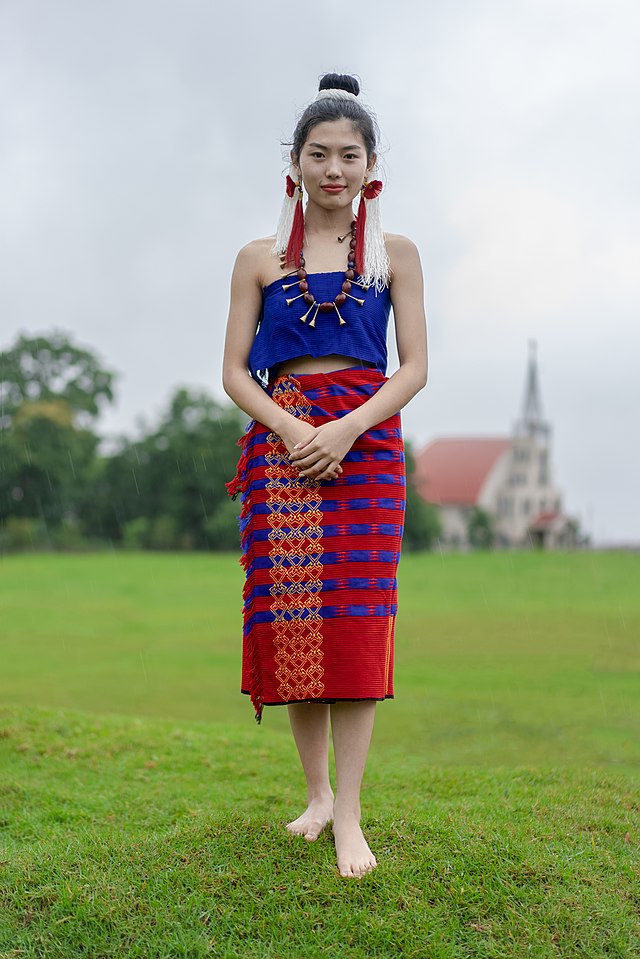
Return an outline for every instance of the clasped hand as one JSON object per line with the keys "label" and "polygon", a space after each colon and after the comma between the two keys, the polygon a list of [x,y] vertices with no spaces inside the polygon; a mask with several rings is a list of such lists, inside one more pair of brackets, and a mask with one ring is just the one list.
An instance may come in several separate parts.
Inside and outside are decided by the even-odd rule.
{"label": "clasped hand", "polygon": [[[342,472],[341,462],[359,435],[347,415],[339,420],[333,420],[316,427],[304,421],[296,420],[299,425],[306,428],[303,437],[297,436],[291,447],[287,437],[282,436],[290,454],[290,462],[300,470],[300,475],[317,480],[337,478]],[[295,432],[300,432],[298,427]]]}

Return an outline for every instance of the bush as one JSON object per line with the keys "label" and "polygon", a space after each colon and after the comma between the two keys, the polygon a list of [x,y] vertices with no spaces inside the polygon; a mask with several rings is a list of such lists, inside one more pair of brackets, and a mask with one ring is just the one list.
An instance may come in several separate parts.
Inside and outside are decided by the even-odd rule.
{"label": "bush", "polygon": [[84,535],[80,526],[76,521],[64,521],[49,530],[51,544],[54,549],[62,551],[82,551],[92,549],[93,545]]}
{"label": "bush", "polygon": [[180,546],[177,523],[174,517],[170,515],[164,514],[152,519],[148,535],[148,545],[150,549],[165,550],[169,550],[181,547]]}
{"label": "bush", "polygon": [[408,482],[404,531],[403,538],[403,549],[410,551],[432,550],[441,535],[441,524],[440,517],[437,507],[424,501],[416,491],[411,482]]}
{"label": "bush", "polygon": [[474,507],[470,512],[467,519],[467,533],[469,542],[472,547],[476,549],[489,549],[493,546],[495,537],[492,517],[487,511],[479,507]]}
{"label": "bush", "polygon": [[13,552],[51,548],[51,542],[47,526],[42,520],[32,517],[8,516],[5,520],[4,525],[0,530],[0,552]]}
{"label": "bush", "polygon": [[149,544],[151,527],[151,520],[147,517],[136,517],[123,525],[122,530],[122,548],[135,550],[148,548]]}
{"label": "bush", "polygon": [[225,551],[240,550],[240,536],[238,520],[241,505],[239,498],[235,501],[228,499],[222,502],[214,514],[207,522],[205,528],[210,541],[210,549],[218,551]]}

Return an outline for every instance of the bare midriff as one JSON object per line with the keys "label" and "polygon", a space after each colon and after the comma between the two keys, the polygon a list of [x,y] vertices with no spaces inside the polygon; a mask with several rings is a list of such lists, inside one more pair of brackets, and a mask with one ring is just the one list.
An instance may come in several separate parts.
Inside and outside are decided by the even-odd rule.
{"label": "bare midriff", "polygon": [[306,355],[284,361],[277,365],[273,373],[277,376],[287,373],[291,374],[298,373],[302,374],[309,373],[326,373],[353,367],[364,368],[376,367],[374,363],[339,354],[331,354],[320,357],[314,357]]}

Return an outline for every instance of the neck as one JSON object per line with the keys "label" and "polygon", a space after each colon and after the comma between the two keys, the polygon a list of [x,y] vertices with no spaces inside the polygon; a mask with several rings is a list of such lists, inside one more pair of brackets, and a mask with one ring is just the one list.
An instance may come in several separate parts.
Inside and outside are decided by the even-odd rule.
{"label": "neck", "polygon": [[335,237],[349,233],[354,216],[351,204],[346,208],[332,211],[328,211],[308,202],[305,212],[305,232],[309,235],[315,235],[319,237]]}

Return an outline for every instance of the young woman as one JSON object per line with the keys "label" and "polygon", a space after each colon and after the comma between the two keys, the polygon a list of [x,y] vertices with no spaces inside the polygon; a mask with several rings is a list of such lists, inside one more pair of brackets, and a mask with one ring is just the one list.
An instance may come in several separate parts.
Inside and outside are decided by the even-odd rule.
{"label": "young woman", "polygon": [[[223,367],[224,390],[252,419],[242,440],[237,476],[228,485],[230,495],[241,494],[242,563],[245,569],[242,692],[250,695],[259,722],[265,705],[286,704],[307,784],[308,807],[287,829],[311,842],[332,821],[340,875],[359,878],[377,865],[360,827],[360,787],[371,738],[376,702],[393,697],[393,664],[398,565],[405,510],[404,452],[399,412],[427,382],[427,346],[421,265],[414,243],[402,236],[382,233],[378,212],[381,181],[374,179],[378,130],[372,114],[358,101],[359,85],[353,77],[331,74],[322,78],[318,95],[302,113],[295,130],[285,199],[277,235],[251,242],[239,252],[233,274]],[[392,305],[400,368],[387,379],[387,327]],[[330,726],[336,766],[336,795],[331,790],[328,763]],[[355,218],[352,203],[360,200]]]}

